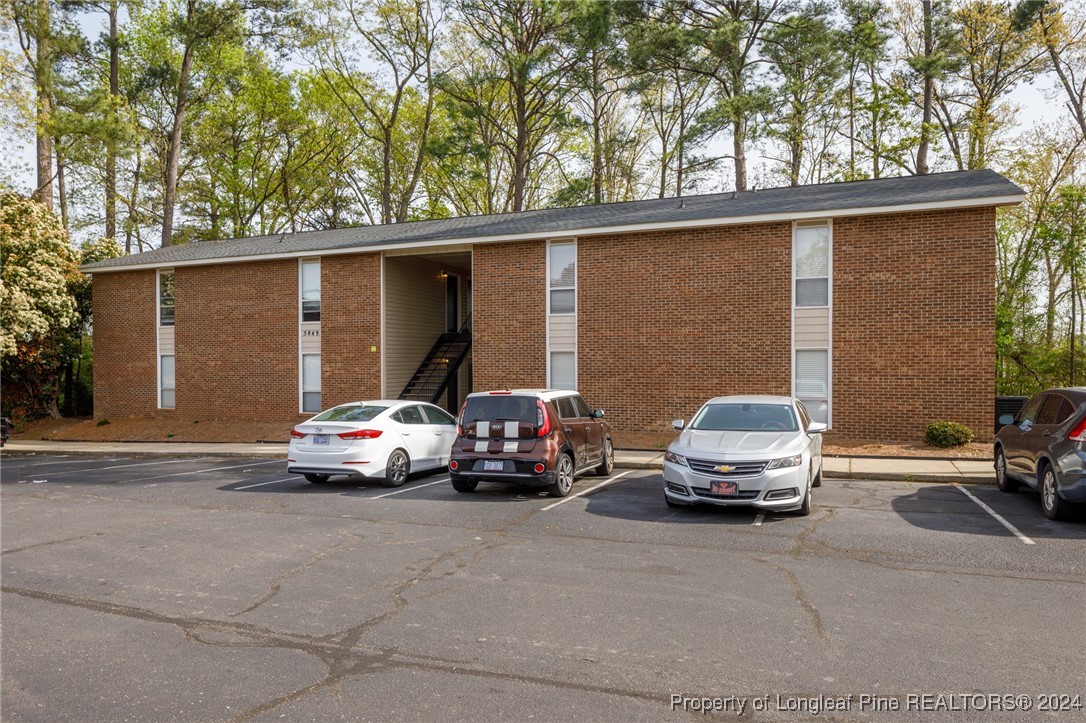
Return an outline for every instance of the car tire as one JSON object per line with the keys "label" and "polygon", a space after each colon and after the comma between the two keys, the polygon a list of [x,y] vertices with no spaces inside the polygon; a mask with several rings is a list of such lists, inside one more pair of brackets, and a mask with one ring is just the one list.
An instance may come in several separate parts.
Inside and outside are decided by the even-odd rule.
{"label": "car tire", "polygon": [[303,476],[308,482],[313,483],[326,483],[329,479],[330,475],[322,474],[317,474],[307,473]]}
{"label": "car tire", "polygon": [[1047,518],[1058,521],[1067,519],[1071,513],[1071,504],[1059,497],[1056,473],[1051,463],[1044,463],[1039,473],[1042,510]]}
{"label": "car tire", "polygon": [[809,478],[804,497],[800,507],[796,511],[796,515],[803,517],[810,515],[812,508],[812,496],[813,480]]}
{"label": "car tire", "polygon": [[555,472],[555,482],[548,486],[548,492],[551,497],[565,497],[569,495],[572,487],[574,476],[574,466],[572,458],[567,454],[564,453],[559,456]]}
{"label": "car tire", "polygon": [[460,493],[471,493],[475,491],[478,484],[478,480],[455,478],[451,480],[453,488]]}
{"label": "car tire", "polygon": [[1007,473],[1007,467],[1005,454],[1001,447],[995,452],[995,475],[998,488],[1003,492],[1008,493],[1014,493],[1018,491],[1020,487],[1020,483],[1010,478]]}
{"label": "car tire", "polygon": [[821,465],[812,483],[812,487],[818,488],[822,486],[822,470]]}
{"label": "car tire", "polygon": [[600,465],[595,471],[596,475],[601,476],[608,476],[612,474],[614,467],[614,451],[612,442],[609,438],[605,440],[604,455]]}
{"label": "car tire", "polygon": [[398,487],[404,484],[407,478],[410,468],[410,461],[406,452],[401,449],[396,449],[390,455],[385,467],[385,474],[382,484],[386,487]]}

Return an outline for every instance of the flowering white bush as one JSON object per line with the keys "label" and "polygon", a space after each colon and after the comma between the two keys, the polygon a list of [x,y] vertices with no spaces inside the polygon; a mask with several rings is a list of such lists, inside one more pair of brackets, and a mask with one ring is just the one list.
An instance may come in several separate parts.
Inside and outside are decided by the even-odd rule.
{"label": "flowering white bush", "polygon": [[69,280],[78,274],[76,254],[57,218],[48,208],[39,202],[8,192],[0,194],[0,356],[7,358],[16,355],[20,344],[30,344],[47,336],[54,330],[69,327],[76,318],[76,303],[69,290]]}

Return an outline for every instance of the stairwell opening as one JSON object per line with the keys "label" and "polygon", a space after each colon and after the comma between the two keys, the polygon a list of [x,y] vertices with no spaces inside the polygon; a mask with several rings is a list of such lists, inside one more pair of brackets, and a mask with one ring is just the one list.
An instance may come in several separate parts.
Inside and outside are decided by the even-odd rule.
{"label": "stairwell opening", "polygon": [[472,386],[471,353],[471,252],[469,247],[444,253],[409,253],[387,252],[382,257],[382,372],[384,397],[390,399],[402,398],[433,402],[455,415]]}

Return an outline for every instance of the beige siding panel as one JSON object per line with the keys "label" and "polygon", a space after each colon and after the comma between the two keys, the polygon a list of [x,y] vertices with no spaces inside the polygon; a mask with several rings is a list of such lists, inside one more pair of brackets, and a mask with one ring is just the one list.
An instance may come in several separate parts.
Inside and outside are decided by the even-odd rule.
{"label": "beige siding panel", "polygon": [[830,310],[826,308],[796,308],[794,322],[794,340],[796,349],[811,348],[828,348],[830,344]]}
{"label": "beige siding panel", "polygon": [[175,338],[174,326],[160,326],[158,331],[159,351],[159,355],[173,355],[175,346],[174,342]]}
{"label": "beige siding panel", "polygon": [[576,315],[550,315],[549,320],[549,345],[550,351],[576,351],[577,336],[576,331]]}
{"label": "beige siding panel", "polygon": [[302,354],[321,354],[321,327],[320,322],[300,322],[300,349]]}
{"label": "beige siding panel", "polygon": [[400,394],[440,335],[445,331],[445,281],[439,276],[444,266],[410,255],[384,258],[384,324],[385,397],[394,399]]}

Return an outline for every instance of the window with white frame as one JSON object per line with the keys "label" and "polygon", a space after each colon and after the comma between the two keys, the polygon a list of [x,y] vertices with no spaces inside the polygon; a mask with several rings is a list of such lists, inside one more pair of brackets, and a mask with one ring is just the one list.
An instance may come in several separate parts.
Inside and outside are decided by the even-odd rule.
{"label": "window with white frame", "polygon": [[550,353],[550,380],[549,387],[555,389],[563,389],[576,390],[576,358],[574,352],[566,351]]}
{"label": "window with white frame", "polygon": [[173,271],[160,271],[158,274],[158,296],[159,326],[174,326],[174,321],[175,300],[174,297],[174,275]]}
{"label": "window with white frame", "polygon": [[829,351],[825,349],[800,349],[795,351],[795,394],[804,404],[814,421],[827,424],[829,420]]}
{"label": "window with white frame", "polygon": [[794,261],[795,307],[829,307],[830,232],[827,225],[796,227],[793,257]]}
{"label": "window with white frame", "polygon": [[300,263],[300,288],[301,322],[319,322],[321,318],[321,283],[320,279],[321,271],[319,258],[318,260],[305,260]]}
{"label": "window with white frame", "polygon": [[321,412],[321,354],[302,354],[301,359],[302,375],[301,373],[302,412]]}
{"label": "window with white frame", "polygon": [[175,355],[160,355],[160,362],[159,376],[160,384],[160,399],[159,408],[170,409],[174,409],[176,404],[175,397],[175,389],[176,385],[175,376]]}
{"label": "window with white frame", "polygon": [[576,262],[577,246],[575,240],[566,242],[550,242],[548,251],[549,285],[548,314],[576,314]]}

